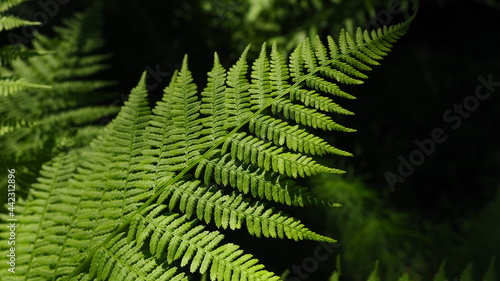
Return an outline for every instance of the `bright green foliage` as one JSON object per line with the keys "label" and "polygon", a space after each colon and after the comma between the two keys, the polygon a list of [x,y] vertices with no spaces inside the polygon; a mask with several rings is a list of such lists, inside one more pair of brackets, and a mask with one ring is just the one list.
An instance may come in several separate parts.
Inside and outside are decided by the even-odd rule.
{"label": "bright green foliage", "polygon": [[[338,174],[344,172],[316,162],[313,155],[324,154],[343,156],[350,154],[332,146],[315,134],[313,130],[354,131],[335,122],[329,112],[349,113],[330,101],[336,98],[355,98],[341,90],[339,84],[360,83],[365,76],[361,75],[386,54],[394,42],[407,31],[410,21],[371,33],[359,30],[355,42],[348,33],[342,32],[337,44],[330,36],[328,47],[317,38],[300,44],[286,62],[274,44],[270,53],[264,44],[257,59],[249,65],[246,60],[248,49],[227,73],[215,54],[213,69],[209,72],[207,84],[200,93],[189,70],[187,55],[180,70],[175,73],[161,100],[151,111],[148,102],[144,75],[118,115],[88,147],[57,157],[45,166],[37,183],[31,186],[29,199],[19,203],[19,219],[29,218],[29,223],[21,225],[16,233],[25,244],[18,252],[20,264],[15,275],[4,276],[4,280],[171,280],[180,280],[194,272],[208,275],[211,280],[281,280],[254,257],[239,246],[225,241],[222,232],[213,229],[246,229],[251,236],[335,242],[335,240],[311,231],[300,221],[279,210],[278,203],[297,206],[312,205],[338,206],[338,204],[324,202],[293,182],[295,178],[324,173]],[[71,88],[84,91],[102,84],[74,83]],[[53,87],[64,91],[70,88],[63,83]],[[90,69],[82,67],[81,75],[88,74]],[[41,77],[42,73],[32,71],[33,77]],[[2,263],[0,274],[4,274],[6,265]],[[7,249],[1,248],[0,254],[5,255]],[[62,32],[71,39],[71,32]],[[63,76],[69,72],[59,71]]]}

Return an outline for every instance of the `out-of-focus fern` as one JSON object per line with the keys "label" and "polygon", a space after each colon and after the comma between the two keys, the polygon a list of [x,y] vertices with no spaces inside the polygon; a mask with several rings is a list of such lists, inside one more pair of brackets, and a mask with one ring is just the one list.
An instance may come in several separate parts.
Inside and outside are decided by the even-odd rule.
{"label": "out-of-focus fern", "polygon": [[[80,130],[91,123],[97,129],[96,122],[102,118],[118,111],[118,107],[91,105],[111,96],[99,90],[111,83],[92,79],[91,76],[107,67],[102,62],[109,56],[95,53],[103,43],[99,36],[99,12],[94,8],[86,12],[76,15],[73,19],[66,21],[64,27],[55,28],[56,35],[53,39],[37,33],[33,43],[33,49],[11,45],[4,47],[2,54],[0,90],[0,143],[2,147],[0,154],[0,169],[18,169],[18,196],[22,195],[37,176],[42,163],[50,159],[57,151],[68,147],[85,145],[74,141],[89,140],[98,134],[97,130]],[[21,1],[3,2],[2,7],[9,7]],[[92,134],[84,138],[82,134]]]}
{"label": "out-of-focus fern", "polygon": [[[32,186],[28,200],[19,203],[18,216],[23,222],[16,231],[20,245],[16,255],[25,262],[18,264],[15,275],[2,276],[6,280],[187,280],[188,272],[206,274],[213,280],[280,280],[278,276],[268,270],[254,257],[239,246],[225,241],[221,230],[245,229],[251,236],[332,242],[336,240],[311,231],[299,220],[280,211],[279,204],[301,207],[306,205],[339,206],[314,197],[308,189],[297,184],[294,179],[322,173],[338,174],[344,171],[317,163],[313,156],[324,154],[342,156],[351,154],[332,146],[315,134],[315,130],[349,132],[354,131],[335,122],[330,113],[350,114],[334,101],[339,98],[355,98],[339,88],[339,84],[361,84],[367,77],[365,73],[389,52],[394,42],[406,32],[411,21],[400,24],[370,32],[358,29],[354,35],[341,31],[338,42],[328,36],[326,45],[318,37],[302,42],[291,54],[288,63],[273,44],[270,50],[264,44],[257,59],[249,66],[247,61],[248,47],[236,63],[227,72],[216,56],[205,87],[199,93],[188,68],[187,57],[153,110],[148,107],[145,74],[118,115],[88,149],[59,156],[44,166],[39,182]],[[0,275],[5,273],[5,263],[0,266]],[[2,226],[2,236],[8,235]],[[0,254],[6,255],[3,247]]]}
{"label": "out-of-focus fern", "polygon": [[[348,278],[355,280],[364,280],[372,269],[372,260],[379,260],[388,280],[396,279],[404,269],[411,268],[417,273],[422,262],[417,245],[425,241],[418,233],[418,230],[411,215],[396,211],[384,204],[384,198],[377,194],[372,187],[368,186],[359,179],[353,179],[349,177],[336,177],[328,175],[321,175],[311,179],[311,186],[314,193],[319,194],[326,200],[334,200],[342,204],[343,208],[336,210],[311,210],[310,217],[319,225],[324,226],[324,232],[331,233],[336,233],[341,243],[341,247],[337,250],[342,256],[343,269]],[[410,257],[409,252],[413,253]]]}
{"label": "out-of-focus fern", "polygon": [[[473,281],[478,279],[474,279],[473,270],[473,264],[469,263],[462,271],[461,275],[454,278],[446,278],[445,263],[444,261],[440,266],[438,271],[433,278],[432,281]],[[485,272],[483,273],[481,281],[497,281],[496,273],[495,268],[495,256],[490,261],[489,265]],[[375,264],[375,267],[366,281],[395,280],[393,279],[380,279],[379,269],[379,265],[378,260]],[[417,281],[421,279],[413,279],[408,273],[404,273],[397,281]],[[335,271],[330,278],[331,281],[337,281],[340,275],[339,271]]]}

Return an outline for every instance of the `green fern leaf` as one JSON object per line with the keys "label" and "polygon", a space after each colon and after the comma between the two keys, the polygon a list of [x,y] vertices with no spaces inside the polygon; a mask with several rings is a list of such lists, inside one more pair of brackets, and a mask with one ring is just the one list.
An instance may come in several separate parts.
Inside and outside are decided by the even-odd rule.
{"label": "green fern leaf", "polygon": [[245,194],[250,194],[254,197],[283,204],[302,207],[312,205],[318,205],[336,207],[341,206],[338,204],[328,203],[320,200],[310,193],[307,188],[298,186],[291,180],[284,176],[276,176],[271,172],[243,164],[239,161],[231,159],[228,154],[221,158],[215,158],[212,160],[203,160],[197,167],[195,175],[198,179],[204,174],[204,182],[209,185],[213,179],[218,184],[222,186],[230,186],[234,187]]}
{"label": "green fern leaf", "polygon": [[45,85],[33,84],[28,82],[24,79],[19,79],[15,80],[9,79],[1,79],[0,82],[0,96],[6,96],[11,95],[21,90],[32,88],[50,89],[52,87]]}
{"label": "green fern leaf", "polygon": [[103,248],[98,252],[92,261],[88,276],[84,277],[90,280],[96,278],[99,280],[122,280],[126,281],[145,280],[164,280],[187,281],[188,279],[184,273],[178,273],[177,268],[173,267],[167,270],[162,265],[158,265],[153,257],[146,258],[139,250],[140,246],[136,244],[132,241],[128,242],[126,238],[122,238],[117,236],[110,241],[111,248]]}
{"label": "green fern leaf", "polygon": [[245,133],[240,133],[226,143],[222,149],[222,153],[229,151],[233,159],[237,159],[247,163],[256,165],[265,170],[272,170],[277,173],[284,174],[295,178],[299,176],[303,177],[321,173],[344,173],[343,171],[327,167],[316,163],[312,158],[298,154],[288,153],[282,153],[282,149],[272,145],[252,136],[249,136]]}
{"label": "green fern leaf", "polygon": [[[210,280],[281,280],[237,245],[223,241],[225,237],[218,231],[207,230],[206,224],[223,229],[239,229],[245,226],[249,234],[256,236],[334,242],[331,238],[314,233],[298,220],[266,204],[266,200],[297,206],[318,205],[339,206],[316,199],[306,188],[297,185],[290,179],[321,173],[343,173],[337,169],[318,164],[312,156],[326,153],[350,155],[331,146],[311,132],[310,128],[349,130],[336,124],[331,117],[315,108],[335,108],[334,103],[327,101],[337,97],[354,98],[341,90],[337,83],[357,83],[368,66],[381,58],[382,46],[387,47],[409,27],[407,22],[389,29],[385,29],[356,41],[345,33],[341,33],[338,50],[329,42],[328,49],[318,41],[302,43],[292,54],[288,66],[274,44],[269,57],[265,43],[249,71],[246,60],[248,48],[227,74],[216,55],[207,83],[200,96],[189,69],[186,55],[180,70],[175,73],[161,100],[151,112],[147,100],[144,75],[118,115],[88,148],[83,148],[76,163],[63,173],[45,173],[33,187],[31,196],[39,195],[44,199],[35,203],[30,200],[23,202],[19,217],[31,215],[37,223],[29,230],[20,231],[18,236],[31,238],[30,252],[22,255],[29,263],[18,278],[63,279],[111,279],[115,280],[184,278],[181,270],[210,275]],[[52,81],[66,92],[65,83],[74,83],[64,71],[58,71],[58,59],[47,57],[29,59],[33,66],[29,71],[18,65],[28,81]],[[99,44],[90,42],[81,46],[65,45],[61,47],[67,53],[89,50]],[[55,194],[46,195],[43,191],[53,184],[64,187]],[[70,41],[77,37],[66,29],[59,32]],[[86,64],[75,60],[67,60],[68,68]],[[378,263],[369,281],[378,280]],[[89,67],[77,75],[89,74],[96,69]],[[71,118],[85,122],[81,114],[75,113]],[[39,205],[47,206],[43,213],[36,212]],[[100,59],[90,56],[87,61],[91,64]],[[49,41],[41,39],[40,48]]]}
{"label": "green fern leaf", "polygon": [[301,240],[305,239],[332,242],[336,242],[336,240],[316,234],[305,227],[300,221],[279,212],[275,212],[272,208],[267,208],[264,204],[256,202],[254,203],[235,192],[226,194],[214,187],[203,186],[196,182],[179,182],[176,186],[172,186],[163,193],[158,200],[158,203],[168,203],[169,208],[172,212],[176,207],[189,218],[195,216],[200,220],[209,223],[213,220],[218,228],[240,229],[245,221],[249,234],[259,237],[286,238],[296,240]]}
{"label": "green fern leaf", "polygon": [[[107,117],[116,113],[119,108],[106,106],[86,107],[90,104],[101,102],[111,96],[98,91],[111,83],[87,78],[106,68],[102,61],[110,56],[97,54],[96,48],[102,45],[98,32],[98,11],[90,8],[87,12],[76,15],[74,19],[66,21],[67,26],[57,29],[55,38],[50,38],[37,33],[33,42],[33,50],[22,47],[6,46],[0,50],[2,65],[2,78],[0,82],[0,113],[3,117],[0,142],[5,149],[0,154],[5,161],[0,166],[6,168],[5,164],[28,167],[24,170],[19,170],[21,179],[26,184],[20,185],[19,192],[26,192],[30,184],[34,182],[41,165],[62,150],[69,149],[69,143],[79,147],[83,143],[67,141],[90,123],[102,121]],[[21,2],[13,1],[6,2],[2,1],[2,5],[11,5]],[[89,138],[80,138],[88,144]]]}
{"label": "green fern leaf", "polygon": [[201,94],[202,96],[202,104],[200,109],[200,113],[207,116],[201,119],[201,122],[204,128],[201,132],[201,134],[206,136],[210,141],[206,142],[208,147],[214,145],[217,140],[227,133],[225,125],[227,121],[228,115],[225,109],[226,72],[220,63],[218,56],[215,53],[214,66],[211,72],[208,73],[208,79],[207,86]]}
{"label": "green fern leaf", "polygon": [[184,215],[180,217],[176,214],[169,213],[158,216],[166,206],[152,206],[145,210],[149,215],[138,217],[132,223],[128,239],[136,239],[141,243],[148,239],[151,252],[156,258],[161,259],[166,251],[166,260],[170,263],[181,258],[181,267],[190,264],[191,272],[198,271],[203,274],[210,269],[211,280],[279,280],[279,278],[270,272],[264,270],[251,255],[245,254],[235,244],[219,244],[223,237],[217,232],[211,232],[207,231],[195,221],[188,220]]}
{"label": "green fern leaf", "polygon": [[0,18],[0,31],[14,29],[18,27],[32,25],[41,25],[39,24],[41,23],[24,20],[20,18],[14,16],[2,15]]}

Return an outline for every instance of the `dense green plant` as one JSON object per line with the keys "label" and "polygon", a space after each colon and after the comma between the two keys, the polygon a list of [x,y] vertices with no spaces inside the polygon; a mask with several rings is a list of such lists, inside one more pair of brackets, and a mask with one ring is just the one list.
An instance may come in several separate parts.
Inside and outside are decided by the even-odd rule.
{"label": "dense green plant", "polygon": [[[25,20],[7,13],[7,11],[25,0],[10,0],[8,1],[3,1],[0,5],[0,31],[5,31],[14,29],[23,26],[38,25],[41,23]],[[30,83],[22,78],[16,77],[10,77],[2,73],[0,77],[0,96],[7,96],[22,89],[31,88],[46,88],[49,86]],[[0,66],[8,65],[14,60],[21,58],[27,59],[25,58],[39,54],[33,50],[28,50],[15,45],[8,45],[0,47]],[[7,129],[5,128],[0,129],[0,134]]]}
{"label": "dense green plant", "polygon": [[[199,93],[190,73],[186,56],[180,69],[173,77],[162,99],[152,111],[149,107],[144,74],[119,114],[89,146],[78,146],[67,152],[63,151],[43,166],[37,183],[32,185],[27,200],[17,203],[16,214],[24,222],[17,227],[16,274],[8,275],[5,262],[0,266],[3,280],[27,279],[32,280],[61,279],[88,280],[187,280],[188,272],[207,273],[212,280],[280,280],[275,274],[264,269],[258,260],[237,245],[225,242],[222,232],[213,229],[245,229],[256,237],[282,238],[334,242],[334,239],[313,232],[298,220],[281,211],[280,204],[298,207],[316,205],[335,207],[339,204],[325,202],[312,195],[308,189],[297,184],[293,179],[323,173],[341,173],[343,171],[317,163],[312,156],[329,154],[347,156],[351,154],[333,147],[317,135],[317,131],[354,131],[335,122],[328,114],[353,114],[333,101],[332,97],[355,98],[339,88],[338,84],[361,84],[367,77],[365,73],[387,54],[394,42],[405,33],[411,20],[404,23],[370,32],[359,29],[353,35],[341,30],[338,42],[328,36],[326,45],[317,37],[303,42],[292,51],[288,64],[273,43],[270,54],[265,43],[250,70],[246,59],[248,47],[234,66],[226,71],[215,54],[213,69],[209,72],[207,86]],[[91,70],[79,67],[72,71],[77,76],[88,74]],[[7,255],[11,250],[2,245],[1,256]],[[83,90],[93,90],[96,84],[84,85]],[[19,63],[19,70],[29,69],[28,65]],[[3,226],[1,238],[9,235]],[[63,87],[61,91],[69,91],[77,87]],[[61,32],[70,36],[80,33]],[[98,59],[83,60],[88,63]]]}
{"label": "dense green plant", "polygon": [[[118,107],[97,105],[97,103],[112,96],[101,90],[112,83],[93,79],[92,76],[108,67],[102,62],[109,56],[95,52],[104,44],[99,36],[99,17],[97,7],[78,15],[65,22],[65,27],[55,28],[56,35],[53,39],[38,33],[32,43],[33,48],[28,48],[21,45],[7,45],[2,50],[2,65],[0,69],[0,87],[3,91],[0,95],[0,114],[2,118],[0,125],[0,143],[2,147],[0,169],[5,170],[16,166],[18,174],[18,182],[17,191],[19,196],[26,192],[30,184],[34,182],[43,162],[47,161],[62,150],[85,145],[101,132],[102,127],[97,124],[99,120],[118,111]],[[8,7],[22,1],[6,1],[2,7]],[[3,184],[0,192],[5,193],[5,188]],[[7,26],[19,26],[15,22]],[[3,21],[11,18],[2,16]],[[20,24],[29,22],[19,20]]]}

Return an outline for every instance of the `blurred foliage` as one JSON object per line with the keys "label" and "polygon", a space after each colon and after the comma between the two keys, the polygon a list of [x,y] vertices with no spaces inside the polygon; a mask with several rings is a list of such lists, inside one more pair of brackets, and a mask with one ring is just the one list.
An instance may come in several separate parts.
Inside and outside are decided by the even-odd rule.
{"label": "blurred foliage", "polygon": [[384,274],[388,280],[396,280],[402,272],[409,271],[418,276],[425,268],[425,262],[419,252],[419,246],[425,243],[426,237],[418,232],[418,224],[412,223],[418,219],[417,214],[399,212],[387,206],[387,198],[381,197],[376,191],[365,184],[358,178],[345,178],[337,176],[319,176],[312,180],[313,191],[331,201],[341,203],[342,207],[337,209],[319,210],[310,216],[316,219],[317,224],[325,227],[324,233],[330,233],[339,240],[341,247],[339,247],[344,275],[352,280],[361,281],[369,275],[372,270],[374,261],[379,260],[383,268]]}
{"label": "blurred foliage", "polygon": [[[233,52],[253,43],[253,48],[257,49],[261,42],[277,42],[280,47],[287,52],[307,37],[311,38],[318,34],[338,34],[341,28],[345,28],[349,32],[354,33],[355,27],[380,27],[384,24],[389,24],[398,15],[404,14],[407,19],[414,9],[410,0],[394,1],[369,0],[365,1],[319,0],[244,0],[204,0],[201,5],[203,12],[209,17],[208,26],[214,29],[223,31],[224,36],[229,39],[229,42],[224,40],[210,40],[209,44],[215,49],[228,45],[233,48]],[[382,9],[385,13],[377,14],[378,9]],[[233,58],[234,54],[229,55]]]}
{"label": "blurred foliage", "polygon": [[[64,26],[56,27],[55,36],[49,37],[39,33],[33,33],[32,49],[21,45],[8,45],[31,55],[16,57],[0,67],[0,78],[4,81],[23,81],[29,86],[13,88],[8,94],[0,95],[0,144],[2,148],[0,152],[0,169],[4,171],[8,169],[16,169],[16,193],[19,198],[24,198],[28,193],[29,186],[36,181],[42,164],[61,152],[87,145],[92,139],[100,133],[105,120],[109,121],[112,115],[118,112],[119,107],[98,105],[113,96],[102,88],[114,84],[98,78],[99,72],[108,67],[104,62],[109,56],[98,52],[103,43],[100,33],[100,19],[98,7],[94,7],[84,14],[78,14],[73,18],[65,21]],[[7,34],[15,38],[28,40],[19,29]],[[0,180],[5,183],[7,174],[1,173]],[[2,194],[6,193],[7,186],[1,185],[0,190]]]}

